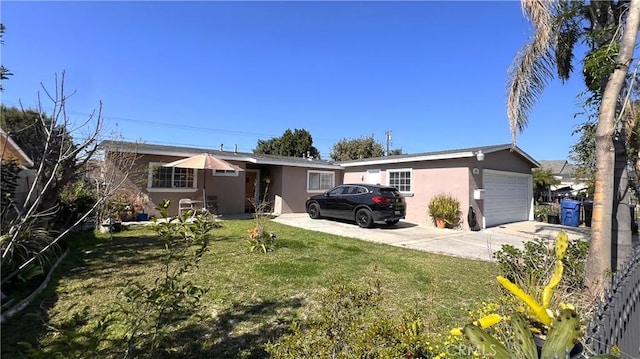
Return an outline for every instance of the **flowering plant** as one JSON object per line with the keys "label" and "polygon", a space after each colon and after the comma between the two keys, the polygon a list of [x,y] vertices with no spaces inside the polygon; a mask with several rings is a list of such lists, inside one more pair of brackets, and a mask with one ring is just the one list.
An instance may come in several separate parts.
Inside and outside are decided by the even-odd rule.
{"label": "flowering plant", "polygon": [[[461,328],[454,329],[450,333],[458,335],[464,334],[465,339],[475,346],[478,356],[497,358],[524,358],[528,359],[568,357],[569,353],[576,348],[580,350],[579,340],[583,335],[580,319],[572,304],[559,303],[559,308],[555,310],[551,309],[552,300],[556,289],[562,278],[564,270],[564,265],[562,261],[567,251],[568,245],[568,237],[565,232],[560,232],[557,236],[554,249],[555,255],[555,260],[552,274],[540,293],[529,293],[517,284],[502,276],[498,276],[497,280],[500,285],[524,305],[520,305],[511,314],[503,316],[497,313],[491,313]],[[491,327],[501,322],[510,322],[510,335],[503,336],[503,342],[497,339],[486,330]],[[534,341],[533,333],[545,334],[543,346],[538,350]],[[592,358],[616,358],[610,355],[599,355]]]}

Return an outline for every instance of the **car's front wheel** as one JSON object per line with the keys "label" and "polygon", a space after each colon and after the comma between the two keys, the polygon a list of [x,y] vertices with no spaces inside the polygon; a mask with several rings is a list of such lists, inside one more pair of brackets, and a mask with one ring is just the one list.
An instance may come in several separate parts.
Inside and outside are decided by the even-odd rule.
{"label": "car's front wheel", "polygon": [[372,226],[373,220],[371,213],[368,209],[361,209],[356,212],[356,223],[362,228],[368,228]]}
{"label": "car's front wheel", "polygon": [[311,204],[310,204],[307,211],[311,219],[319,219],[320,217],[320,213],[319,206],[317,203],[313,203]]}
{"label": "car's front wheel", "polygon": [[399,219],[396,219],[392,220],[387,220],[384,222],[388,225],[394,225],[398,223],[399,221]]}

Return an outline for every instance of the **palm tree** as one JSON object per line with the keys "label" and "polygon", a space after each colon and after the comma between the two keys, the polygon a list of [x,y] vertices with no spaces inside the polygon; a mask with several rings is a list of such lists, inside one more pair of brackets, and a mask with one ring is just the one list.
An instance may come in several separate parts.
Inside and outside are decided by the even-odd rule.
{"label": "palm tree", "polygon": [[[527,125],[529,113],[555,71],[562,80],[566,80],[572,70],[573,49],[579,37],[591,40],[591,55],[603,46],[619,44],[617,55],[608,72],[594,78],[585,77],[586,85],[600,103],[598,122],[596,126],[596,178],[592,224],[592,237],[585,281],[588,286],[595,290],[602,289],[606,283],[604,276],[611,271],[611,243],[613,214],[616,177],[614,179],[617,142],[621,136],[616,136],[616,115],[619,110],[618,105],[632,59],[640,15],[640,0],[611,2],[607,1],[592,1],[588,4],[580,2],[560,2],[549,0],[521,0],[523,13],[529,18],[535,29],[532,41],[519,52],[509,72],[507,110],[512,132],[512,139],[515,144],[517,132],[522,132]],[[582,22],[585,18],[591,24],[588,32],[582,32]],[[621,26],[626,21],[625,31],[619,32]]]}
{"label": "palm tree", "polygon": [[550,170],[540,169],[535,169],[532,171],[533,181],[533,187],[536,200],[542,196],[542,192],[548,190],[550,186],[560,184],[560,180],[553,175]]}

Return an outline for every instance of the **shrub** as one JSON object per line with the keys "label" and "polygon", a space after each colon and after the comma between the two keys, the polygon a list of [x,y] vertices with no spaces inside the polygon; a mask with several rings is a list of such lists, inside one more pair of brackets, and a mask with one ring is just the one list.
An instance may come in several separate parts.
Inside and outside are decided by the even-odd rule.
{"label": "shrub", "polygon": [[429,348],[429,342],[424,322],[415,314],[404,314],[398,319],[391,317],[378,306],[383,297],[378,282],[364,286],[333,284],[320,299],[319,308],[310,316],[303,320],[295,321],[291,328],[291,333],[280,338],[278,342],[268,344],[264,347],[273,359],[316,358],[429,358],[434,357]]}
{"label": "shrub", "polygon": [[460,224],[462,215],[460,202],[455,198],[449,194],[439,194],[432,198],[428,206],[429,215],[435,220],[439,218],[443,219],[449,228],[457,227]]}
{"label": "shrub", "polygon": [[[540,238],[536,238],[531,241],[525,242],[523,251],[511,245],[505,245],[499,250],[492,255],[498,262],[502,275],[511,281],[521,283],[525,282],[534,284],[545,282],[550,274],[550,270],[553,266],[555,259],[554,251],[552,243],[549,239]],[[588,242],[580,241],[569,241],[566,254],[562,260],[565,268],[561,285],[573,289],[577,289],[582,288],[584,276],[586,259],[588,252]]]}
{"label": "shrub", "polygon": [[144,282],[136,279],[127,280],[120,291],[120,297],[106,314],[91,316],[89,307],[85,307],[69,320],[56,327],[48,325],[48,329],[54,333],[54,339],[38,346],[25,342],[19,343],[30,358],[104,357],[113,358],[117,357],[146,358],[175,357],[170,355],[168,347],[174,338],[176,329],[192,321],[202,320],[199,313],[202,299],[209,289],[199,286],[190,280],[190,276],[197,267],[201,259],[208,251],[209,231],[218,226],[212,216],[206,212],[192,217],[191,211],[176,217],[170,217],[167,212],[171,202],[166,199],[156,207],[164,221],[155,221],[154,229],[164,248],[158,258],[162,266],[161,274],[153,281]]}

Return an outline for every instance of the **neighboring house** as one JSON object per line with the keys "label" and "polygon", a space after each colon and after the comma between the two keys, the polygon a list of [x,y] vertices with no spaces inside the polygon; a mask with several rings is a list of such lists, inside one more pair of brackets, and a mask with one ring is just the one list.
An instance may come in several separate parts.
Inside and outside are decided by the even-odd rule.
{"label": "neighboring house", "polygon": [[2,160],[8,160],[12,159],[16,161],[20,167],[25,168],[29,168],[33,166],[34,162],[30,158],[13,140],[5,131],[0,128],[0,151],[2,155]]}
{"label": "neighboring house", "polygon": [[571,196],[573,197],[580,196],[587,188],[587,184],[575,177],[575,166],[564,160],[541,160],[539,162],[542,170],[548,170],[554,177],[561,182],[557,185],[550,186],[549,198],[545,198],[546,201],[551,201],[552,198],[557,197]]}
{"label": "neighboring house", "polygon": [[264,155],[207,149],[145,144],[134,146],[127,142],[106,141],[102,145],[106,151],[125,152],[124,148],[137,148],[138,157],[137,164],[138,171],[145,174],[138,182],[141,189],[148,194],[151,208],[164,198],[173,200],[172,214],[177,214],[177,203],[180,198],[202,199],[202,181],[205,177],[202,170],[161,167],[165,163],[206,152],[241,167],[244,171],[208,172],[206,178],[206,196],[217,195],[219,211],[224,214],[232,214],[250,212],[255,198],[266,198],[273,206],[273,213],[305,213],[305,200],[311,195],[321,193],[337,184],[348,183],[378,183],[395,187],[406,196],[407,208],[407,221],[432,225],[427,212],[427,205],[432,196],[441,193],[450,193],[461,202],[463,228],[468,229],[467,218],[470,206],[474,207],[480,227],[484,228],[504,223],[533,219],[532,177],[531,170],[540,166],[537,162],[517,147],[513,148],[510,144],[417,154],[382,157],[336,163],[324,160]]}
{"label": "neighboring house", "polygon": [[0,151],[2,160],[15,160],[22,171],[20,171],[16,189],[14,194],[15,202],[19,207],[23,206],[28,192],[35,178],[35,171],[28,169],[34,165],[33,160],[23,151],[5,131],[0,128]]}
{"label": "neighboring house", "polygon": [[407,222],[433,224],[427,210],[429,201],[434,196],[441,193],[449,193],[460,201],[463,221],[462,228],[469,229],[467,218],[470,207],[474,208],[479,225],[483,228],[511,222],[529,220],[533,220],[532,169],[540,166],[536,161],[516,146],[513,150],[510,144],[501,145],[375,158],[350,161],[339,163],[345,170],[343,183],[380,183],[398,188],[405,196],[407,204]]}
{"label": "neighboring house", "polygon": [[[224,214],[248,213],[254,210],[254,204],[266,199],[272,206],[271,211],[276,214],[305,212],[305,201],[310,195],[321,193],[342,182],[342,167],[327,161],[315,159],[265,155],[207,149],[145,144],[133,145],[127,142],[105,141],[101,146],[108,152],[136,151],[137,156],[134,173],[142,174],[131,180],[148,195],[149,202],[148,207],[153,209],[163,198],[172,200],[171,214],[177,214],[179,198],[202,200],[204,170],[162,167],[162,165],[180,159],[203,153],[209,153],[221,159],[241,167],[243,171],[208,171],[206,178],[206,196],[217,196],[218,212]],[[150,210],[151,215],[156,214]]]}

